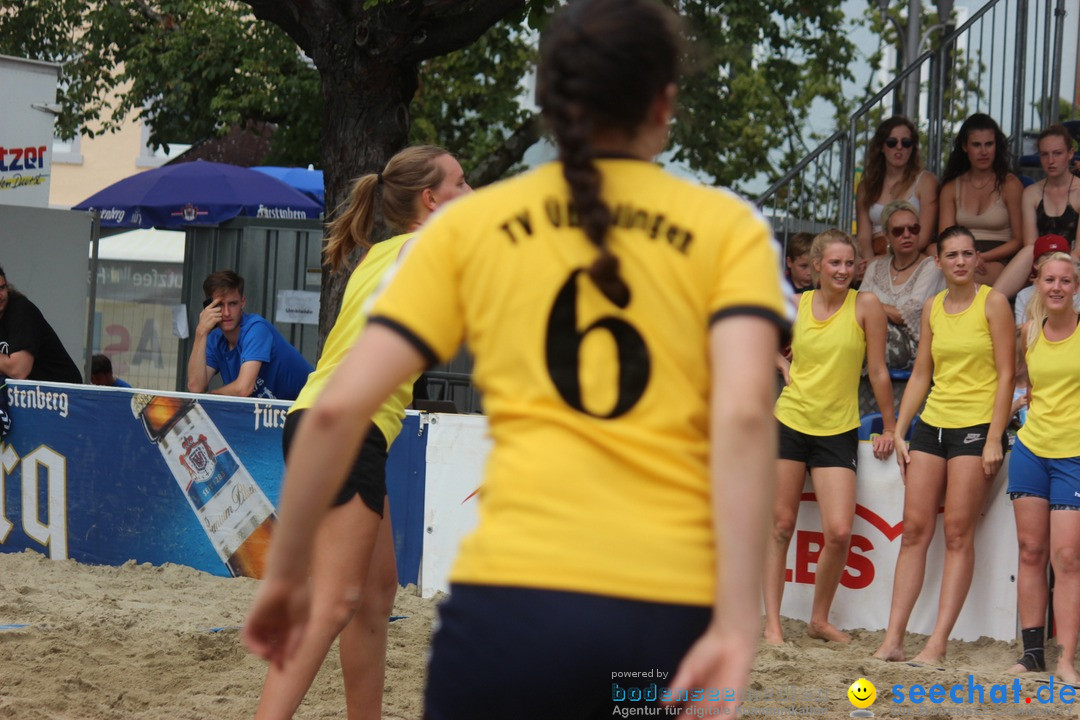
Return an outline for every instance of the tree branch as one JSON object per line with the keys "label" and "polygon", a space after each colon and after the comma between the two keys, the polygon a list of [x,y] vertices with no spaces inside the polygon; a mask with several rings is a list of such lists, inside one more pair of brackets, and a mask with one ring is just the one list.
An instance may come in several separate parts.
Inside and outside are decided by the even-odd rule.
{"label": "tree branch", "polygon": [[525,152],[540,139],[541,122],[538,115],[533,115],[527,119],[510,135],[499,149],[479,162],[471,174],[470,183],[478,187],[488,184],[501,178],[515,164],[520,162]]}
{"label": "tree branch", "polygon": [[311,20],[316,28],[326,18],[326,13],[316,6],[312,0],[242,0],[251,6],[256,17],[275,24],[287,33],[309,57],[314,57],[314,41],[312,32],[313,28],[308,26],[304,19]]}
{"label": "tree branch", "polygon": [[514,12],[520,13],[526,6],[526,0],[474,0],[468,3],[457,0],[427,0],[427,2],[411,2],[395,3],[405,12],[420,10],[417,21],[404,37],[407,43],[400,48],[400,56],[404,61],[417,62],[451,52],[471,44],[494,24]]}

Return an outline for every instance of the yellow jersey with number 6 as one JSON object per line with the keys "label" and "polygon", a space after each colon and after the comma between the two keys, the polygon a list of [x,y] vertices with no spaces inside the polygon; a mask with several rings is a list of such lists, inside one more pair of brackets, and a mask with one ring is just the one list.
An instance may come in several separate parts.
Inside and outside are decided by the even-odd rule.
{"label": "yellow jersey with number 6", "polygon": [[415,246],[374,306],[370,321],[396,329],[432,362],[452,357],[463,340],[475,357],[474,381],[483,394],[494,444],[480,491],[479,527],[463,541],[451,578],[453,582],[566,590],[658,602],[709,605],[714,599],[715,554],[708,472],[709,327],[735,313],[761,316],[787,329],[790,317],[776,249],[768,224],[752,207],[732,194],[675,178],[651,163],[629,159],[598,160],[603,192],[615,220],[607,240],[632,295],[624,310],[606,299],[585,272],[599,252],[581,230],[560,165],[554,163],[456,200],[423,227]]}

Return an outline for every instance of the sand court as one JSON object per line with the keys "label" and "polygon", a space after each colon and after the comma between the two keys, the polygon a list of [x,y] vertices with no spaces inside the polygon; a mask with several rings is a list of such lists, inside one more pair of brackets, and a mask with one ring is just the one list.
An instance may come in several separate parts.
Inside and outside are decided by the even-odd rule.
{"label": "sand court", "polygon": [[[0,718],[50,718],[58,720],[204,719],[237,720],[253,715],[266,666],[242,648],[239,629],[257,584],[254,580],[221,578],[178,565],[89,566],[70,561],[51,561],[35,552],[0,553]],[[872,659],[883,633],[855,630],[851,645],[829,644],[807,638],[803,622],[785,620],[786,645],[760,648],[742,714],[748,717],[839,717],[853,710],[846,693],[851,683],[863,676],[877,686],[877,700],[871,708],[876,717],[943,717],[980,712],[982,717],[1030,716],[1076,716],[1073,707],[1057,702],[1042,705],[1034,696],[1040,685],[1035,676],[1020,680],[1020,704],[989,705],[992,685],[1007,685],[1011,702],[1013,678],[1002,673],[1017,657],[1019,649],[1002,641],[952,642],[944,671]],[[425,666],[437,601],[401,589],[393,613],[405,617],[390,624],[384,717],[393,720],[415,720],[421,716]],[[336,651],[329,656],[296,718],[344,717],[344,697]],[[912,686],[968,684],[970,675],[987,690],[987,703],[975,705],[893,703],[890,688],[901,683],[906,698]],[[913,655],[923,636],[910,636],[907,650]],[[620,678],[623,684],[657,682],[646,678]]]}

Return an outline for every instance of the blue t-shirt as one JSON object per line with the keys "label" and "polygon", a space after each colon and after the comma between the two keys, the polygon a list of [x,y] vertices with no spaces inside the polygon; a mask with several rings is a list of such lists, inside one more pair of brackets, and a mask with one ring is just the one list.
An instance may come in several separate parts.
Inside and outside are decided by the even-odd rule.
{"label": "blue t-shirt", "polygon": [[230,350],[221,328],[216,328],[208,334],[206,349],[206,365],[220,373],[224,383],[229,384],[237,379],[242,364],[249,361],[258,361],[262,363],[252,397],[294,400],[305,383],[313,368],[308,362],[281,334],[273,325],[260,315],[252,313],[244,313],[241,320],[240,330],[236,346]]}
{"label": "blue t-shirt", "polygon": [[130,384],[123,380],[114,377],[113,387],[129,388],[133,387]]}

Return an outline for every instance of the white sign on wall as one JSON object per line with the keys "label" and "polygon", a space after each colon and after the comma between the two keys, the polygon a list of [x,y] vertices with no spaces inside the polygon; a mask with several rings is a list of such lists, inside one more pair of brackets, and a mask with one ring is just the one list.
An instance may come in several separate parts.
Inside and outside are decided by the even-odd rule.
{"label": "white sign on wall", "polygon": [[55,64],[0,56],[0,95],[5,99],[0,105],[0,204],[40,207],[48,207],[51,171],[57,82],[60,68]]}
{"label": "white sign on wall", "polygon": [[320,293],[316,291],[290,290],[278,290],[276,296],[276,304],[274,322],[279,323],[288,323],[312,325],[318,325],[320,305]]}

